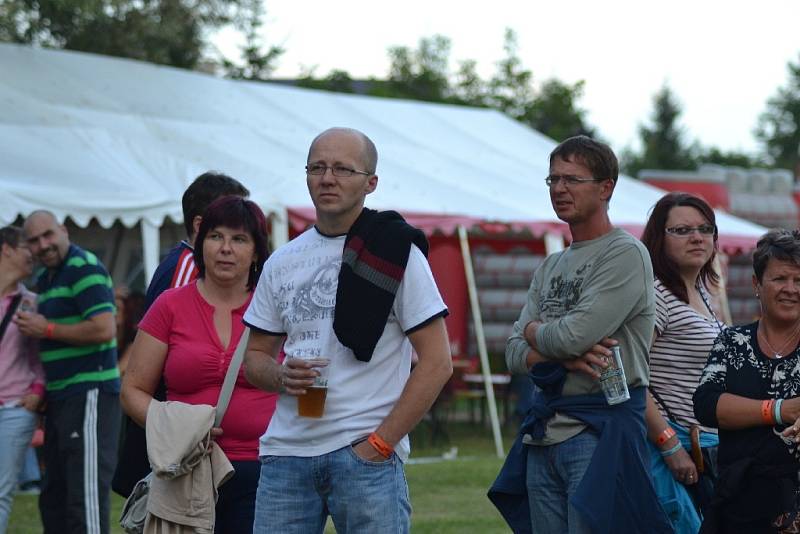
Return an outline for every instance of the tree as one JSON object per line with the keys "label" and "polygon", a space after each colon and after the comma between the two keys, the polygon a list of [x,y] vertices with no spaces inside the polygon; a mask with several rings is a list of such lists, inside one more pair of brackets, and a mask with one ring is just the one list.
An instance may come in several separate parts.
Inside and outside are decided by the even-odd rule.
{"label": "tree", "polygon": [[341,70],[332,70],[325,78],[313,78],[314,70],[313,68],[305,73],[297,82],[298,87],[304,87],[342,93],[355,93],[354,82],[347,71]]}
{"label": "tree", "polygon": [[585,110],[578,108],[577,103],[583,95],[584,81],[579,81],[573,85],[568,84],[555,79],[550,79],[543,84],[536,98],[527,110],[523,120],[533,128],[559,141],[575,135],[586,135],[594,137],[597,132],[585,122]]}
{"label": "tree", "polygon": [[503,48],[506,56],[498,62],[495,74],[488,83],[489,91],[488,99],[490,106],[501,111],[518,120],[522,120],[533,104],[534,100],[534,93],[532,85],[533,76],[530,70],[523,68],[521,60],[518,55],[518,44],[515,32],[508,27],[505,32]]}
{"label": "tree", "polygon": [[240,0],[3,0],[0,4],[0,41],[30,44],[124,57],[187,68],[194,68],[201,58],[208,31],[229,23],[235,16]]}
{"label": "tree", "polygon": [[545,80],[537,92],[533,87],[533,73],[524,67],[518,55],[518,45],[516,35],[511,29],[507,29],[504,38],[504,47],[505,57],[497,63],[497,71],[488,84],[489,90],[487,97],[490,106],[503,111],[510,116],[552,138],[560,141],[569,137],[581,134],[594,135],[594,129],[587,125],[585,118],[586,111],[576,105],[583,94],[585,82],[579,81],[573,85],[554,79]]}
{"label": "tree", "polygon": [[734,150],[725,151],[715,147],[710,147],[702,149],[696,158],[699,165],[705,163],[729,166],[736,166],[745,168],[765,166],[764,162],[757,156],[743,152]]}
{"label": "tree", "polygon": [[654,108],[650,119],[652,124],[648,126],[640,124],[638,129],[642,147],[638,154],[629,149],[623,151],[621,162],[624,172],[635,177],[639,170],[646,168],[677,170],[686,170],[696,168],[696,159],[694,153],[698,148],[688,145],[684,140],[684,132],[677,122],[682,111],[677,99],[666,84],[662,88],[654,97],[653,102]]}
{"label": "tree", "polygon": [[768,100],[766,110],[760,117],[755,133],[756,138],[763,144],[769,163],[777,167],[794,169],[798,164],[800,145],[800,57],[797,63],[788,62],[787,67],[789,78],[787,85],[778,89],[776,94]]}
{"label": "tree", "polygon": [[[371,79],[357,83],[359,89],[366,88],[365,93],[376,96],[458,104],[497,109],[547,135],[559,140],[578,134],[592,135],[594,131],[585,120],[586,111],[577,106],[585,88],[583,80],[571,85],[555,79],[547,80],[538,91],[534,88],[532,71],[525,68],[519,56],[516,34],[507,28],[504,39],[504,56],[497,64],[495,74],[488,80],[484,80],[477,71],[477,61],[471,60],[461,61],[455,74],[450,69],[450,39],[441,35],[423,38],[416,49],[403,46],[390,47],[388,51],[390,62],[389,74],[386,80]],[[325,78],[314,78],[312,69],[298,81],[299,86],[349,92],[355,90],[354,82],[344,71],[334,71]]]}
{"label": "tree", "polygon": [[435,35],[431,37],[422,38],[417,49],[413,50],[408,47],[398,46],[390,47],[388,51],[390,62],[389,76],[386,85],[379,84],[369,93],[378,96],[387,96],[437,102],[445,102],[450,100],[449,67],[450,40],[442,35]]}
{"label": "tree", "polygon": [[269,79],[276,66],[277,61],[284,52],[284,48],[277,46],[270,46],[266,51],[262,50],[261,38],[259,33],[263,25],[264,8],[261,0],[241,0],[239,17],[240,21],[238,25],[244,33],[245,41],[244,45],[240,48],[242,65],[238,65],[227,59],[223,59],[223,66],[229,78],[263,81]]}
{"label": "tree", "polygon": [[458,101],[466,105],[478,107],[483,107],[487,106],[487,83],[480,76],[477,71],[477,62],[474,60],[465,60],[460,63],[452,90],[455,94]]}

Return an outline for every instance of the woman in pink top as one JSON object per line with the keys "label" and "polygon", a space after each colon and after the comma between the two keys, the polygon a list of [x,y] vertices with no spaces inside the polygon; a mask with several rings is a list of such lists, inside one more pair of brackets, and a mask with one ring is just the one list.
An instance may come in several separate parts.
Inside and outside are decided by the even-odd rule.
{"label": "woman in pink top", "polygon": [[[36,412],[44,395],[44,373],[38,355],[36,340],[24,337],[10,317],[0,340],[0,533],[5,533],[18,476],[38,418]],[[31,275],[33,265],[31,253],[21,242],[21,228],[10,226],[0,229],[0,322],[9,312],[13,301],[19,296],[18,311],[20,306],[35,307],[36,295],[27,290],[20,281]]]}
{"label": "woman in pink top", "polygon": [[[132,419],[144,427],[148,407],[162,374],[167,387],[167,400],[216,406],[225,375],[244,328],[242,316],[249,303],[267,254],[267,234],[265,216],[255,203],[238,197],[228,196],[219,199],[210,205],[204,215],[198,231],[194,255],[200,278],[186,286],[166,291],[156,300],[139,325],[122,388],[122,406]],[[241,369],[221,429],[214,429],[217,442],[235,467],[235,476],[220,487],[216,511],[216,533],[248,533],[252,531],[255,498],[260,472],[258,457],[258,439],[264,432],[274,411],[277,395],[264,392],[250,385]]]}

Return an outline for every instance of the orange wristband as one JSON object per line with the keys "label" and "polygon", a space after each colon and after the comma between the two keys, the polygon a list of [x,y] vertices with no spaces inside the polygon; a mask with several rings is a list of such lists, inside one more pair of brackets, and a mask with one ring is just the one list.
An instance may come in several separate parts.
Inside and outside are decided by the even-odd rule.
{"label": "orange wristband", "polygon": [[662,445],[677,434],[671,426],[666,427],[659,435],[656,440],[657,445]]}
{"label": "orange wristband", "polygon": [[52,323],[48,323],[45,330],[45,334],[44,334],[47,339],[52,339],[55,327],[55,323],[50,322]]}
{"label": "orange wristband", "polygon": [[370,434],[367,441],[371,444],[374,449],[385,458],[389,459],[394,451],[393,447],[380,437],[377,433],[373,432],[374,433]]}
{"label": "orange wristband", "polygon": [[775,400],[764,400],[761,405],[761,413],[763,422],[768,425],[775,425],[776,423],[774,416],[774,406]]}

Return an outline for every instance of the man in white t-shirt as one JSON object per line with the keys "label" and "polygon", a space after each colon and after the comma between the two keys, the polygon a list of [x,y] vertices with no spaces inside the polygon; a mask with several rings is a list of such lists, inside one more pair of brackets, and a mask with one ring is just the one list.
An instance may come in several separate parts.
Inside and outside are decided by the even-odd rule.
{"label": "man in white t-shirt", "polygon": [[[364,222],[374,215],[379,227],[382,213],[364,209],[365,197],[377,187],[377,152],[371,140],[359,131],[336,127],[320,134],[311,144],[306,168],[308,188],[316,210],[317,225],[279,249],[268,259],[244,321],[252,330],[245,361],[247,380],[264,390],[282,392],[269,427],[259,442],[262,468],[256,504],[255,533],[322,532],[329,514],[338,531],[407,532],[410,527],[410,503],[402,464],[409,455],[408,434],[428,410],[453,371],[444,319],[447,313],[424,254],[414,239],[407,242],[397,263],[380,250],[394,247],[395,239],[369,242],[374,226],[362,233]],[[320,371],[319,360],[329,360],[325,370],[329,384],[322,417],[298,417],[298,397],[305,395]],[[285,339],[286,359],[282,366],[275,360]],[[419,234],[396,216],[403,231]],[[411,371],[412,346],[419,361]],[[385,319],[375,329],[375,316]]]}

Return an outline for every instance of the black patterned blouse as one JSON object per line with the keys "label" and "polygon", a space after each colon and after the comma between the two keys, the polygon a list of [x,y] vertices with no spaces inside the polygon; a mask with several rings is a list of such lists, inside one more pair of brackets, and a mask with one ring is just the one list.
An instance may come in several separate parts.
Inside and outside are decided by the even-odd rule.
{"label": "black patterned blouse", "polygon": [[[798,485],[798,447],[792,440],[783,438],[780,433],[787,425],[768,426],[764,425],[742,429],[719,429],[718,468],[719,477],[716,483],[716,497],[704,520],[703,531],[730,533],[746,533],[777,532],[771,523],[780,514],[793,508],[795,491]],[[791,354],[779,359],[768,359],[760,349],[756,340],[758,322],[729,328],[722,332],[714,343],[693,400],[696,418],[705,426],[718,426],[715,408],[723,392],[759,400],[797,397],[800,393],[800,351],[796,348]],[[707,528],[707,522],[716,526]]]}
{"label": "black patterned blouse", "polygon": [[[800,395],[800,352],[796,349],[790,354],[780,359],[768,359],[760,349],[756,340],[758,322],[750,324],[728,328],[715,341],[694,397],[695,414],[702,424],[717,427],[716,408],[719,397],[725,392],[752,399],[766,399],[791,398]],[[724,465],[754,452],[754,446],[770,448],[769,458],[772,464],[797,463],[798,449],[793,440],[784,438],[780,435],[785,425],[772,427],[760,426],[746,429],[730,430],[720,429],[719,463]]]}

